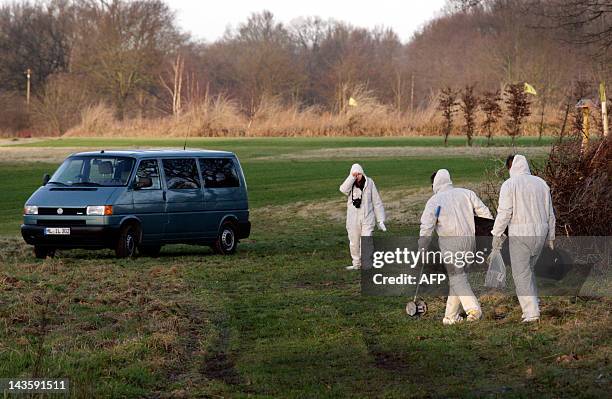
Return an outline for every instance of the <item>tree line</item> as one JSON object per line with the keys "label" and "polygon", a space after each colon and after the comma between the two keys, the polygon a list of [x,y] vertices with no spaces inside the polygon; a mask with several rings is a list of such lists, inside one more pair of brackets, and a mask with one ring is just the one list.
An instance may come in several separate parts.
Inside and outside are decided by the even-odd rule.
{"label": "tree line", "polygon": [[[218,96],[230,99],[245,117],[253,117],[262,103],[272,100],[300,109],[308,107],[334,113],[346,112],[349,98],[359,91],[366,91],[380,103],[400,114],[414,112],[439,101],[443,89],[456,90],[467,86],[471,90],[460,104],[469,108],[477,105],[468,103],[477,92],[486,97],[513,84],[527,81],[539,90],[532,104],[533,112],[541,113],[567,106],[579,96],[595,97],[597,85],[610,76],[611,14],[609,2],[600,0],[450,0],[441,16],[429,22],[412,37],[402,41],[391,28],[364,29],[341,21],[326,20],[316,17],[300,17],[288,23],[279,22],[268,10],[256,13],[214,42],[197,41],[178,27],[173,10],[161,0],[48,0],[40,2],[21,1],[0,6],[0,129],[17,131],[32,129],[40,120],[49,133],[62,133],[78,122],[80,110],[98,102],[111,106],[117,119],[154,118],[170,115],[178,116],[194,105]],[[26,105],[27,70],[31,71],[31,103]],[[497,112],[490,103],[482,108],[491,123]],[[472,132],[474,120],[465,126]]]}

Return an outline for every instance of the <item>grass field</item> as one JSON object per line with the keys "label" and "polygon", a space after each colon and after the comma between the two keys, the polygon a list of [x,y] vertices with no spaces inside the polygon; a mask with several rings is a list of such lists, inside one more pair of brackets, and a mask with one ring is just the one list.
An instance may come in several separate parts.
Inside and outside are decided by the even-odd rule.
{"label": "grass field", "polygon": [[[346,234],[342,217],[344,200],[337,190],[354,159],[342,158],[258,159],[262,157],[335,147],[425,146],[436,143],[403,139],[297,139],[203,140],[196,145],[238,152],[249,184],[253,229],[251,237],[241,243],[236,256],[214,256],[207,247],[166,246],[158,259],[115,260],[111,251],[62,251],[53,259],[36,261],[17,233],[24,201],[39,184],[43,173],[52,171],[58,163],[0,162],[0,378],[35,376],[70,378],[73,397],[494,397],[605,397],[610,389],[610,301],[605,299],[542,298],[543,321],[538,325],[521,325],[517,299],[491,296],[481,298],[486,318],[478,324],[443,327],[441,323],[445,298],[428,298],[430,310],[421,320],[408,319],[403,310],[407,298],[372,298],[359,295],[359,275],[343,270],[349,262]],[[389,234],[415,234],[418,214],[428,194],[430,172],[446,166],[459,183],[477,187],[485,168],[495,166],[498,160],[487,157],[438,156],[435,148],[428,157],[367,158],[363,163],[367,173],[375,179],[389,211]],[[44,151],[49,147],[114,147],[139,145],[128,139],[114,142],[75,139],[35,143],[32,151]],[[156,146],[176,146],[176,141],[168,141]]]}

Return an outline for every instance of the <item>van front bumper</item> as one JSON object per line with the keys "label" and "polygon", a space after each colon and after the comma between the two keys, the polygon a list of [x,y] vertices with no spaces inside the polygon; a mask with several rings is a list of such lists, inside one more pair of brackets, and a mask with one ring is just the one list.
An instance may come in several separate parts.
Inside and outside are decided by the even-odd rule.
{"label": "van front bumper", "polygon": [[21,230],[22,236],[27,244],[56,248],[105,248],[113,246],[118,236],[118,227],[112,226],[70,226],[70,235],[45,235],[45,226],[21,224]]}

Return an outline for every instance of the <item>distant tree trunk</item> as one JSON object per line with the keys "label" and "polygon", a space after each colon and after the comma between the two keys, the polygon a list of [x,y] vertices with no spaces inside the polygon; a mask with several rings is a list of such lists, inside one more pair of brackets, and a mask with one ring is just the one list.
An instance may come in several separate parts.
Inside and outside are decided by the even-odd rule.
{"label": "distant tree trunk", "polygon": [[178,54],[171,67],[172,85],[168,84],[162,76],[159,77],[162,85],[170,94],[172,102],[172,112],[173,116],[178,117],[182,110],[182,89],[183,83],[184,61],[183,57],[179,54]]}
{"label": "distant tree trunk", "polygon": [[567,122],[569,114],[570,106],[570,102],[568,101],[566,105],[566,107],[565,111],[562,125],[560,130],[559,137],[560,141],[563,138]]}
{"label": "distant tree trunk", "polygon": [[540,122],[539,129],[539,135],[538,140],[541,141],[543,135],[544,125],[544,119],[546,103],[546,91],[544,90],[542,91],[541,106]]}

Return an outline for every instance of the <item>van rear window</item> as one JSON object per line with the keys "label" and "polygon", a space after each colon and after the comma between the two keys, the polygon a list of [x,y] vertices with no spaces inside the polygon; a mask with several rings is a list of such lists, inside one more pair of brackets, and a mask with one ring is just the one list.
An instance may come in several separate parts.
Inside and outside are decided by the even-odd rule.
{"label": "van rear window", "polygon": [[229,158],[201,158],[199,159],[203,182],[206,188],[240,187],[240,182],[236,166],[233,160]]}

